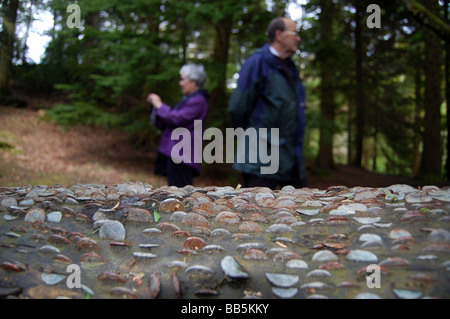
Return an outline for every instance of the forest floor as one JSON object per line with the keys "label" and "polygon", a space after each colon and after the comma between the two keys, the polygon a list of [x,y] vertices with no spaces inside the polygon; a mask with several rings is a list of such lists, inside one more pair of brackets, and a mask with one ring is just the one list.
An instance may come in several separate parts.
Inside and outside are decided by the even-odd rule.
{"label": "forest floor", "polygon": [[[166,184],[165,178],[153,174],[155,151],[145,151],[133,148],[130,144],[126,133],[115,130],[108,130],[96,127],[76,126],[65,129],[42,119],[43,112],[31,108],[17,109],[0,106],[0,186],[44,185],[59,184],[68,186],[78,183],[93,183],[109,185],[132,181],[148,183],[158,187]],[[420,186],[419,182],[407,177],[377,174],[353,166],[338,166],[336,169],[318,174],[313,169],[309,173],[309,180],[312,188],[326,189],[330,186],[343,185],[350,187],[357,186],[382,187],[397,184],[406,184],[414,186]],[[240,174],[234,171],[229,164],[223,165],[208,165],[194,181],[194,186],[236,186],[240,181]]]}

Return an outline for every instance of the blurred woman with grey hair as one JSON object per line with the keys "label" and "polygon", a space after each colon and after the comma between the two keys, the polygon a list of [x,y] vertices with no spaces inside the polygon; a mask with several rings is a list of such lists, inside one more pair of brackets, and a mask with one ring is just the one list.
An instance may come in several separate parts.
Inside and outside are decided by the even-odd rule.
{"label": "blurred woman with grey hair", "polygon": [[[207,76],[203,66],[194,64],[186,64],[180,70],[180,85],[184,96],[179,103],[172,108],[168,105],[163,103],[159,95],[152,93],[148,95],[147,100],[150,105],[149,110],[151,114],[152,121],[162,132],[155,169],[155,174],[167,176],[169,186],[173,186],[182,187],[188,185],[193,185],[193,178],[200,174],[201,163],[195,163],[194,158],[202,158],[202,154],[195,154],[196,151],[202,152],[202,147],[198,150],[194,147],[194,121],[199,120],[203,121],[207,115],[209,94],[204,88]],[[172,132],[178,128],[186,128],[190,133],[191,140],[190,159],[187,160],[183,154],[177,154],[177,164],[172,158],[172,148],[184,138],[172,139]]]}

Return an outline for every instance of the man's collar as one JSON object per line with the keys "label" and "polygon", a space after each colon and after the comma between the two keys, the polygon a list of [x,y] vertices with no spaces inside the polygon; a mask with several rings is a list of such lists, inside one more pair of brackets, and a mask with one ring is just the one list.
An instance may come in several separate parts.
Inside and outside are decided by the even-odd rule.
{"label": "man's collar", "polygon": [[269,44],[269,49],[272,54],[277,57],[280,57],[280,55],[278,51],[270,45]]}

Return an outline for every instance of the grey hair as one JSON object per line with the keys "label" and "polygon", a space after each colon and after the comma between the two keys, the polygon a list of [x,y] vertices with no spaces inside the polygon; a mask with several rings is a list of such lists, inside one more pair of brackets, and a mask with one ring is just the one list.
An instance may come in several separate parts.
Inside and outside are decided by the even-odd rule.
{"label": "grey hair", "polygon": [[180,70],[180,74],[184,74],[188,79],[192,81],[196,81],[200,89],[202,89],[205,84],[207,75],[204,69],[203,65],[191,64],[185,64]]}

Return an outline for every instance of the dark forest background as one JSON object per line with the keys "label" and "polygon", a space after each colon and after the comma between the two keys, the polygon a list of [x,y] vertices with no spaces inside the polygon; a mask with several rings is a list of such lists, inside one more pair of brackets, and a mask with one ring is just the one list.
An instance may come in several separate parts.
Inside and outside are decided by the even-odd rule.
{"label": "dark forest background", "polygon": [[[85,124],[122,129],[128,133],[133,146],[155,150],[159,141],[159,133],[149,122],[145,101],[148,93],[156,92],[171,106],[183,96],[178,84],[180,67],[187,62],[203,63],[208,74],[207,88],[211,93],[210,110],[205,127],[231,128],[227,114],[229,97],[235,86],[237,72],[245,59],[266,42],[265,31],[270,20],[276,16],[289,16],[288,6],[296,1],[236,0],[204,0],[190,1],[168,0],[89,0],[70,1],[53,0],[0,0],[1,53],[0,58],[0,104],[15,107],[25,107],[20,95],[24,92],[48,96],[64,96],[64,103],[38,106],[45,110],[46,117],[62,125]],[[298,67],[307,90],[307,126],[304,152],[310,169],[317,171],[333,169],[338,164],[354,165],[374,172],[412,177],[431,183],[445,183],[450,181],[450,146],[448,134],[450,125],[449,96],[449,58],[450,50],[449,1],[435,0],[351,0],[347,1],[309,0],[302,4],[303,17],[297,22],[302,41],[294,60]],[[41,11],[52,12],[54,27],[47,32],[51,38],[41,62],[37,64],[28,61],[26,42],[31,23]],[[71,12],[66,10],[71,3],[80,7],[80,28],[70,28]],[[19,35],[18,25],[27,30]],[[372,3],[380,8],[379,15],[373,8]]]}

